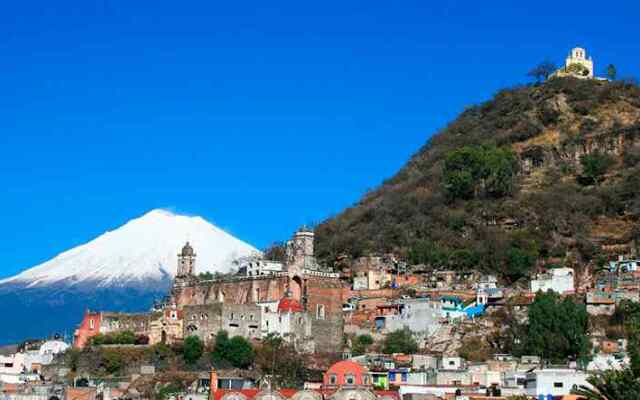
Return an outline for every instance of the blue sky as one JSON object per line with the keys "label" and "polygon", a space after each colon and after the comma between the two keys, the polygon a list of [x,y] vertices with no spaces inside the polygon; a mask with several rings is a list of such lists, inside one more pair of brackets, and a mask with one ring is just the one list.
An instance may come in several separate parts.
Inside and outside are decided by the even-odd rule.
{"label": "blue sky", "polygon": [[0,14],[0,217],[0,276],[6,276],[45,260],[159,206],[202,216],[242,239],[260,247],[285,238],[300,224],[320,221],[357,201],[362,194],[393,174],[435,132],[467,106],[488,99],[499,88],[526,82],[525,71],[546,58],[560,64],[573,45],[586,46],[601,74],[608,63],[614,63],[622,76],[640,76],[637,15],[640,9],[636,2],[568,1],[551,4],[507,1],[475,2],[384,1],[340,2],[89,1],[8,2]]}

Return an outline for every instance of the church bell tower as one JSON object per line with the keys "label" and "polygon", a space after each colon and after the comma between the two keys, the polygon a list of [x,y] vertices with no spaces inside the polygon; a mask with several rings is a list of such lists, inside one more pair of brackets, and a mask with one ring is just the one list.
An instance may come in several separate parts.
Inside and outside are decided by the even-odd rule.
{"label": "church bell tower", "polygon": [[187,242],[178,256],[178,261],[177,276],[182,277],[193,276],[195,273],[195,265],[196,255],[191,245]]}

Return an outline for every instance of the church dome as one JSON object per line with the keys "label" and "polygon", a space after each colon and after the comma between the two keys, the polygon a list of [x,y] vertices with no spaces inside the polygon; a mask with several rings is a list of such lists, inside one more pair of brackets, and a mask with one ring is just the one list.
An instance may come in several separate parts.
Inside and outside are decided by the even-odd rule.
{"label": "church dome", "polygon": [[190,242],[186,242],[186,243],[182,249],[181,254],[181,256],[186,257],[191,257],[195,255],[194,250],[189,243]]}
{"label": "church dome", "polygon": [[284,298],[279,301],[278,306],[278,312],[293,312],[291,313],[299,312],[303,312],[304,310],[302,306],[297,300],[287,297]]}

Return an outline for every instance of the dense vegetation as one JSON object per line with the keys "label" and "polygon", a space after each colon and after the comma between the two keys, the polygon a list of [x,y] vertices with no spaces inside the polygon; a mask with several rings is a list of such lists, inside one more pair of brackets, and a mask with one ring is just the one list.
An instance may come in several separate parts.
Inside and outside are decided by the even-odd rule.
{"label": "dense vegetation", "polygon": [[459,351],[466,358],[472,360],[485,360],[495,353],[512,354],[517,356],[534,355],[553,363],[561,363],[569,359],[581,361],[586,361],[590,354],[591,346],[588,335],[589,319],[585,306],[581,299],[569,297],[562,297],[554,292],[550,291],[545,293],[539,292],[531,305],[527,308],[527,318],[523,320],[510,307],[492,313],[490,317],[497,330],[485,338],[475,337],[464,341]]}
{"label": "dense vegetation", "polygon": [[[452,123],[430,139],[399,173],[363,198],[359,203],[316,227],[318,257],[330,264],[343,255],[358,256],[374,253],[393,252],[416,264],[425,264],[437,268],[467,269],[471,267],[500,272],[506,279],[514,281],[530,273],[533,267],[547,263],[579,264],[590,261],[602,253],[602,243],[636,247],[640,234],[640,197],[637,189],[640,185],[640,88],[632,82],[612,82],[565,78],[501,91],[490,101],[467,109]],[[603,227],[602,221],[610,221],[609,228]]]}
{"label": "dense vegetation", "polygon": [[538,355],[544,359],[556,362],[562,362],[568,358],[576,360],[589,354],[590,344],[587,334],[588,322],[588,316],[585,305],[576,303],[569,296],[562,299],[557,293],[550,291],[546,293],[539,292],[528,310],[528,322],[524,330],[526,334],[522,339],[522,354]]}

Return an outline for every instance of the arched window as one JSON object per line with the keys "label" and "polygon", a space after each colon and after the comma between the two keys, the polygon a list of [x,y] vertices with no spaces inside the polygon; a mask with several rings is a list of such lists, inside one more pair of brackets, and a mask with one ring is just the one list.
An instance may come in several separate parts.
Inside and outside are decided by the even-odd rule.
{"label": "arched window", "polygon": [[347,374],[345,377],[345,381],[347,385],[354,385],[355,383],[355,376],[352,374]]}

